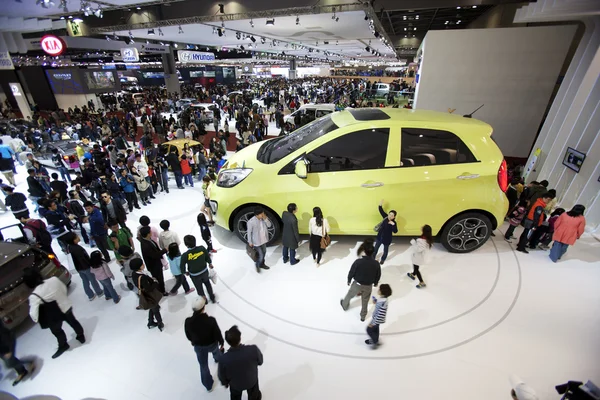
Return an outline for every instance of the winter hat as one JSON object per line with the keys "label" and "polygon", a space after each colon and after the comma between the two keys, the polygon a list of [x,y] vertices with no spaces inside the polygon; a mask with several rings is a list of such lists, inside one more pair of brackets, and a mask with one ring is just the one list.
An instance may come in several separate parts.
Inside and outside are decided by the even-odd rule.
{"label": "winter hat", "polygon": [[192,303],[192,310],[195,311],[199,311],[203,309],[205,307],[206,303],[206,299],[203,297],[197,297]]}

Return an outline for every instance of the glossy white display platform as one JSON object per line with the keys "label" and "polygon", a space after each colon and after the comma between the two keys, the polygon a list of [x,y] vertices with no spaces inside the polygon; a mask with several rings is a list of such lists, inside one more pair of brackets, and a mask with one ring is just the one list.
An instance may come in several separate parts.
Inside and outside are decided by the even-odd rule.
{"label": "glossy white display platform", "polygon": [[[378,350],[370,350],[364,343],[366,322],[359,321],[359,299],[354,299],[348,312],[342,311],[338,300],[346,294],[346,276],[362,237],[335,237],[319,269],[313,264],[305,237],[298,254],[302,261],[294,266],[281,262],[281,246],[269,247],[266,264],[272,268],[258,275],[241,242],[232,234],[216,227],[212,233],[218,251],[213,260],[220,279],[214,287],[219,303],[207,305],[207,312],[216,318],[223,332],[235,323],[241,328],[243,342],[257,344],[264,353],[264,364],[260,369],[260,384],[264,399],[289,400],[380,398],[436,400],[510,400],[509,375],[516,374],[537,390],[541,399],[558,399],[553,386],[570,380],[600,379],[600,243],[589,235],[578,242],[558,265],[551,262],[544,251],[533,251],[528,255],[515,252],[499,233],[480,250],[466,255],[449,254],[437,243],[421,270],[429,287],[419,291],[405,273],[411,270],[408,238],[395,238],[380,281],[391,285],[394,292]],[[116,305],[101,298],[88,302],[79,277],[75,274],[69,291],[75,314],[86,330],[87,343],[80,346],[69,326],[64,326],[72,349],[54,361],[51,357],[57,347],[53,335],[28,322],[19,331],[17,355],[22,358],[37,356],[38,370],[33,378],[11,388],[14,373],[3,368],[0,389],[21,398],[37,395],[53,395],[60,399],[155,400],[229,399],[228,391],[218,383],[210,395],[202,385],[195,354],[183,331],[183,322],[191,313],[190,305],[196,293],[166,298],[161,304],[165,331],[147,330],[147,312],[136,310],[137,296],[125,288],[116,262],[110,263],[123,301]],[[202,203],[201,185],[179,191],[171,179],[171,194],[159,194],[152,204],[129,214],[128,226],[135,232],[140,215],[148,215],[154,225],[167,218],[180,237],[191,233],[201,240],[195,218]],[[18,190],[26,194],[25,172],[19,167]],[[1,227],[14,222],[11,212],[0,215]],[[170,272],[166,271],[167,289],[174,283]],[[216,365],[210,360],[210,367],[216,380]]]}

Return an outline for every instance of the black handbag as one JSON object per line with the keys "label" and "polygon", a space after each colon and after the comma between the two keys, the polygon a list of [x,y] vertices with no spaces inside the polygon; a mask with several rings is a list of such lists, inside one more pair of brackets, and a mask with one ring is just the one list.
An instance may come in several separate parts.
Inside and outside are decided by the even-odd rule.
{"label": "black handbag", "polygon": [[246,248],[246,252],[249,257],[255,262],[258,260],[258,251],[253,247],[248,244],[247,244]]}
{"label": "black handbag", "polygon": [[141,286],[141,282],[142,276],[138,277],[139,300],[139,304],[142,309],[147,310],[154,308],[158,305],[163,296],[163,295],[154,284],[151,290],[144,290]]}
{"label": "black handbag", "polygon": [[40,296],[34,293],[31,293],[40,299],[44,303],[39,306],[38,313],[38,322],[42,329],[47,329],[51,326],[57,322],[62,322],[64,319],[64,313],[60,309],[56,301],[47,302]]}

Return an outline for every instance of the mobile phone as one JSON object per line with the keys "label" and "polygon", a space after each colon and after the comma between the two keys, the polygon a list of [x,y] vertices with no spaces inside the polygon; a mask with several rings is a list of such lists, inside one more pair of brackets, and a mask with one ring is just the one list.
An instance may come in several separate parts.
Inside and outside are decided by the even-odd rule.
{"label": "mobile phone", "polygon": [[374,296],[372,296],[372,300],[375,301],[377,301],[377,298]]}

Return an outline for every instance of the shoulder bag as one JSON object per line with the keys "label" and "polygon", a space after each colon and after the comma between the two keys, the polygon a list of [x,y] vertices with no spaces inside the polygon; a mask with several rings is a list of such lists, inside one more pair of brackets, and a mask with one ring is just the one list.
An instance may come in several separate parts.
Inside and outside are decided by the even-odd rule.
{"label": "shoulder bag", "polygon": [[31,293],[41,300],[43,304],[39,305],[38,318],[38,322],[42,329],[47,329],[52,325],[58,322],[62,322],[64,319],[64,314],[60,309],[56,301],[47,302],[40,296],[35,293]]}
{"label": "shoulder bag", "polygon": [[141,286],[141,282],[142,276],[139,276],[138,280],[139,298],[139,304],[142,309],[146,310],[154,308],[158,305],[163,296],[163,295],[158,289],[155,284],[150,291],[143,290]]}
{"label": "shoulder bag", "polygon": [[320,241],[320,248],[324,250],[325,249],[329,246],[331,242],[331,238],[330,237],[325,230],[324,225],[324,221],[323,219],[322,226],[322,232],[323,234]]}
{"label": "shoulder bag", "polygon": [[380,230],[385,220],[385,219],[383,220],[374,227],[374,231],[378,233]]}

